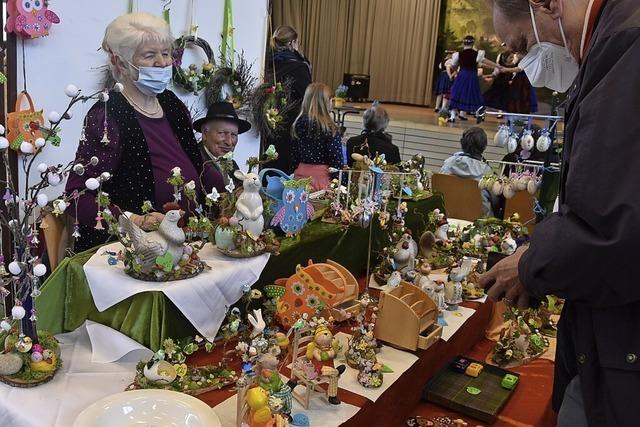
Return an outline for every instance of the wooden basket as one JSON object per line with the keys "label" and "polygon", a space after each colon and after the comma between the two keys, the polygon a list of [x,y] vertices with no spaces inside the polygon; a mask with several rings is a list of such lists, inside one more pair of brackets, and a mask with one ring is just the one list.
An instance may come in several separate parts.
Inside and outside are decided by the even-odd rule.
{"label": "wooden basket", "polygon": [[0,376],[0,382],[9,385],[13,387],[22,388],[29,388],[36,387],[40,385],[44,384],[52,380],[56,373],[57,369],[48,375],[42,379],[35,381],[30,381],[13,378],[10,376]]}

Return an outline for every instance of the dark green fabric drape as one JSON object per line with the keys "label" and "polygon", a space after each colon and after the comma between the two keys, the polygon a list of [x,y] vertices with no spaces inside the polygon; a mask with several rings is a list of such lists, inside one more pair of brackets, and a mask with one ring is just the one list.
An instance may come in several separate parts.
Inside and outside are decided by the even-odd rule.
{"label": "dark green fabric drape", "polygon": [[[38,300],[38,326],[54,333],[72,331],[89,319],[119,331],[155,351],[159,348],[166,337],[179,338],[196,334],[196,330],[171,301],[161,292],[147,292],[135,295],[100,313],[95,306],[82,267],[94,253],[94,249],[64,260],[42,286],[42,293]],[[342,226],[316,221],[307,225],[299,236],[282,240],[280,256],[272,256],[254,288],[259,289],[279,278],[289,277],[295,270],[296,264],[306,264],[309,259],[318,262],[331,259],[343,265],[357,277],[364,275],[366,271],[369,229]],[[445,209],[441,194],[424,200],[410,203],[406,223],[415,235],[424,230],[428,212],[436,208]],[[386,237],[375,221],[372,233],[373,262]],[[114,288],[119,283],[113,283]]]}

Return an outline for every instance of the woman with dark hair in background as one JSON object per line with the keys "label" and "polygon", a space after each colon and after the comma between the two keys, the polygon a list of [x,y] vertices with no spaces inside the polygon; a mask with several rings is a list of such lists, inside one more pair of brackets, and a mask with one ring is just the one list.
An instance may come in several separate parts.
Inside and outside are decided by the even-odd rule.
{"label": "woman with dark hair in background", "polygon": [[[478,181],[487,174],[491,172],[491,168],[482,156],[487,146],[487,134],[482,128],[476,127],[472,127],[465,130],[460,141],[462,152],[455,153],[444,161],[440,171],[441,174],[453,175],[458,177],[472,179]],[[482,190],[483,217],[488,217],[493,216],[493,205],[498,201],[486,190]]]}
{"label": "woman with dark hair in background", "polygon": [[271,51],[268,55],[266,72],[268,81],[274,82],[274,72],[276,82],[284,82],[289,81],[291,85],[291,95],[289,101],[296,106],[290,109],[290,113],[284,117],[280,133],[268,139],[265,146],[274,145],[279,154],[278,159],[268,163],[263,167],[279,169],[290,175],[294,168],[291,158],[291,127],[299,111],[306,88],[312,82],[311,71],[311,63],[299,51],[298,33],[291,26],[280,26],[274,31],[271,41]]}

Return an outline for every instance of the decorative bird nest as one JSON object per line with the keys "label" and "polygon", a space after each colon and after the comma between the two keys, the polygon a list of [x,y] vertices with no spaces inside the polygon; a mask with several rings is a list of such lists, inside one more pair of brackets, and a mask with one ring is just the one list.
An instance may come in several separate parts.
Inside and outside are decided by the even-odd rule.
{"label": "decorative bird nest", "polygon": [[[196,95],[209,84],[215,68],[215,61],[213,51],[208,42],[200,37],[190,35],[178,38],[175,42],[175,48],[173,52],[173,78],[174,84]],[[184,50],[192,46],[200,48],[204,53],[208,61],[199,68],[196,64],[192,64],[187,68],[182,68],[182,61]]]}
{"label": "decorative bird nest", "polygon": [[244,51],[237,55],[235,63],[232,58],[222,58],[220,65],[214,72],[207,87],[206,92],[207,105],[222,101],[231,102],[236,110],[246,110],[250,109],[253,88],[256,82],[256,78],[251,73],[251,66],[244,57]]}
{"label": "decorative bird nest", "polygon": [[[5,348],[5,353],[0,354],[0,357],[5,358],[13,357],[17,360],[11,362],[20,361],[22,362],[18,371],[10,375],[0,375],[0,382],[14,387],[23,388],[31,388],[51,381],[59,369],[62,365],[59,344],[55,337],[51,334],[45,331],[38,331],[38,343],[34,344],[28,336],[20,336],[15,328],[4,338]],[[10,362],[2,359],[2,369],[5,370]]]}
{"label": "decorative bird nest", "polygon": [[[182,265],[179,264],[179,269],[168,272],[163,271],[160,266],[156,270],[151,272],[145,272],[133,267],[132,260],[128,263],[125,260],[125,272],[130,276],[138,280],[156,282],[168,282],[182,280],[192,278],[197,276],[205,270],[205,269],[211,269],[195,255],[189,258],[189,260]],[[124,258],[134,258],[133,254],[127,251],[128,255]]]}

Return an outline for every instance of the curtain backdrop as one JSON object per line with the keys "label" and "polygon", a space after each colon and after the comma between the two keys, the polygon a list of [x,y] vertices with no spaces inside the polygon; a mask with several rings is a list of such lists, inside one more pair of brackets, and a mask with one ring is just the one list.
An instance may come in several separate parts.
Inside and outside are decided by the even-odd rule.
{"label": "curtain backdrop", "polygon": [[342,82],[343,73],[369,74],[371,78],[370,98],[382,101],[426,105],[431,104],[432,88],[440,6],[441,0],[272,0],[273,27],[280,25],[292,25],[300,35],[301,51],[312,61],[314,81],[322,81],[335,88]]}

